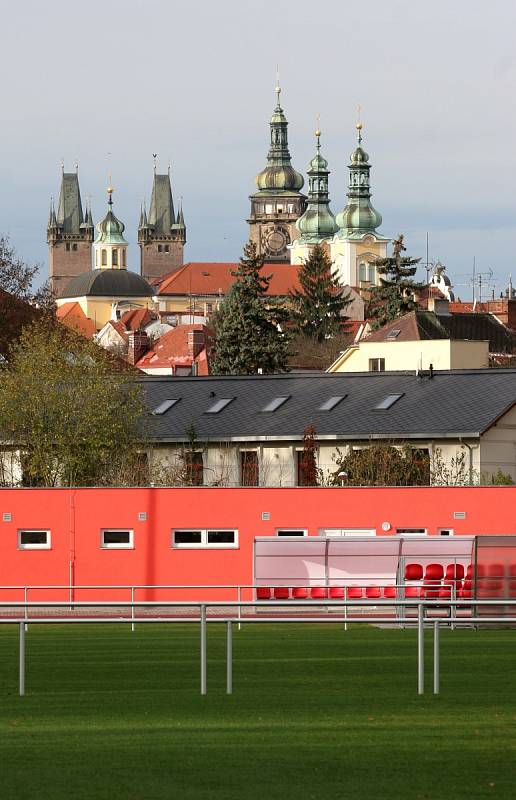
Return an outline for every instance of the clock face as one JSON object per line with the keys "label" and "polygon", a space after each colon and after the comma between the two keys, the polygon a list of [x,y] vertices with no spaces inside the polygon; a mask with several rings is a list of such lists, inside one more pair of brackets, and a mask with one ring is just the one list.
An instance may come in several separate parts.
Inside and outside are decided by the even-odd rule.
{"label": "clock face", "polygon": [[273,228],[268,230],[264,233],[263,242],[265,251],[271,255],[279,255],[284,251],[289,241],[289,237],[288,232],[281,228]]}

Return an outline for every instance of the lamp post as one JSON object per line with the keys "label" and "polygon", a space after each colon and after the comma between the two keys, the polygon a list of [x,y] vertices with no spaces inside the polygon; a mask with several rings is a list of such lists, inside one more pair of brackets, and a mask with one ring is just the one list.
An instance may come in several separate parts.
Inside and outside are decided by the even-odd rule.
{"label": "lamp post", "polygon": [[341,487],[344,487],[347,481],[348,475],[348,473],[344,471],[340,471],[338,474],[338,478],[340,479],[341,483]]}

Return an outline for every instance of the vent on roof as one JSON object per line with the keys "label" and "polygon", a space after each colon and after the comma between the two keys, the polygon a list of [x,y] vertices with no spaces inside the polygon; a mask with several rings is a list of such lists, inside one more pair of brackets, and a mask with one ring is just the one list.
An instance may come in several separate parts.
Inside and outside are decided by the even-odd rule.
{"label": "vent on roof", "polygon": [[466,512],[462,511],[455,511],[453,514],[454,519],[466,519]]}
{"label": "vent on roof", "polygon": [[379,403],[372,410],[387,410],[391,408],[400,398],[404,396],[404,392],[399,394],[392,394],[387,396]]}
{"label": "vent on roof", "polygon": [[165,400],[155,408],[152,412],[153,415],[161,415],[167,412],[174,405],[179,402],[180,398],[172,398]]}
{"label": "vent on roof", "polygon": [[290,397],[290,395],[286,396],[280,396],[275,398],[268,403],[262,410],[264,412],[274,412],[286,402]]}
{"label": "vent on roof", "polygon": [[340,396],[333,396],[327,399],[318,409],[320,411],[330,411],[336,407],[347,395],[347,394]]}
{"label": "vent on roof", "polygon": [[207,409],[205,413],[218,413],[221,411],[229,404],[235,399],[233,398],[220,398],[209,408]]}
{"label": "vent on roof", "polygon": [[401,330],[399,329],[393,329],[387,334],[386,339],[388,340],[392,340],[397,338],[401,332]]}

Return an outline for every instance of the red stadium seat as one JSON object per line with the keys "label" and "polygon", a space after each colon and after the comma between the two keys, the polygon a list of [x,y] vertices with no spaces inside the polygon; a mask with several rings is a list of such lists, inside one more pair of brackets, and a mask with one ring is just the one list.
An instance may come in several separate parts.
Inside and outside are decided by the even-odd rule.
{"label": "red stadium seat", "polygon": [[472,579],[473,569],[473,564],[469,564],[467,567],[466,574],[465,576],[467,580],[471,580]]}
{"label": "red stadium seat", "polygon": [[464,568],[462,564],[448,564],[446,568],[445,576],[445,580],[462,580],[464,577]]}
{"label": "red stadium seat", "polygon": [[345,594],[344,587],[331,587],[329,591],[329,595],[331,599],[344,599]]}
{"label": "red stadium seat", "polygon": [[363,596],[363,591],[362,587],[353,586],[349,586],[347,590],[347,595],[348,599],[361,599]]}
{"label": "red stadium seat", "polygon": [[421,580],[423,577],[423,568],[421,564],[414,563],[410,563],[405,565],[405,580]]}
{"label": "red stadium seat", "polygon": [[397,588],[394,586],[386,586],[383,590],[383,594],[385,599],[395,599],[397,596]]}
{"label": "red stadium seat", "polygon": [[516,563],[511,563],[509,566],[508,572],[510,577],[512,577],[516,578]]}
{"label": "red stadium seat", "polygon": [[429,580],[424,583],[423,590],[424,596],[428,599],[437,599],[439,596],[439,592],[442,586],[441,582],[437,580]]}
{"label": "red stadium seat", "polygon": [[292,599],[308,599],[309,595],[309,590],[305,587],[294,587],[292,590]]}
{"label": "red stadium seat", "polygon": [[366,598],[369,599],[377,599],[381,597],[381,591],[380,587],[376,586],[367,586],[366,589]]}
{"label": "red stadium seat", "polygon": [[451,585],[442,585],[438,592],[438,597],[441,599],[445,599],[449,600],[452,599]]}
{"label": "red stadium seat", "polygon": [[513,598],[516,597],[516,580],[513,579],[509,581],[509,597]]}
{"label": "red stadium seat", "polygon": [[491,578],[500,579],[504,579],[505,571],[503,563],[490,563],[487,568],[487,575]]}
{"label": "red stadium seat", "polygon": [[442,564],[435,563],[431,563],[426,566],[424,578],[425,583],[428,581],[442,580],[444,573],[444,569]]}
{"label": "red stadium seat", "polygon": [[324,587],[311,587],[311,595],[312,599],[326,599],[328,596],[328,590]]}
{"label": "red stadium seat", "polygon": [[258,587],[256,590],[256,598],[259,600],[267,600],[271,599],[271,588],[269,587]]}
{"label": "red stadium seat", "polygon": [[405,598],[419,598],[424,597],[424,589],[419,586],[405,586]]}
{"label": "red stadium seat", "polygon": [[288,587],[274,587],[274,598],[277,600],[288,600],[290,596],[290,591]]}

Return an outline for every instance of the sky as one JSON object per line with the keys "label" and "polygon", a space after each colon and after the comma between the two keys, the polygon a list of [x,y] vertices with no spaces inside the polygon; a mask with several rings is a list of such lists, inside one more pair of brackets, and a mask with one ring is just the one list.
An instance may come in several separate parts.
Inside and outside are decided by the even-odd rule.
{"label": "sky", "polygon": [[154,152],[161,172],[171,163],[174,200],[182,196],[188,237],[184,260],[203,261],[237,260],[247,237],[246,218],[255,175],[265,166],[278,65],[293,165],[304,174],[314,151],[315,117],[319,112],[323,153],[329,162],[331,206],[335,214],[345,206],[349,155],[355,144],[357,105],[362,107],[364,145],[372,164],[373,205],[384,216],[380,232],[392,238],[404,232],[409,254],[425,259],[428,232],[430,261],[442,260],[459,297],[470,300],[473,261],[478,273],[484,273],[484,293],[506,289],[509,273],[516,275],[516,156],[515,53],[516,3],[512,0],[431,0],[368,0],[367,4],[340,0],[220,0],[213,2],[194,0],[64,0],[11,2],[0,0],[3,27],[0,67],[3,78],[0,162],[0,234],[8,235],[21,258],[42,263],[41,279],[48,275],[46,229],[50,196],[58,197],[61,159],[70,172],[77,159],[83,200],[90,195],[95,223],[105,214],[108,173],[112,172],[115,214],[126,224],[130,268],[139,271],[137,228],[141,201],[150,198]]}

